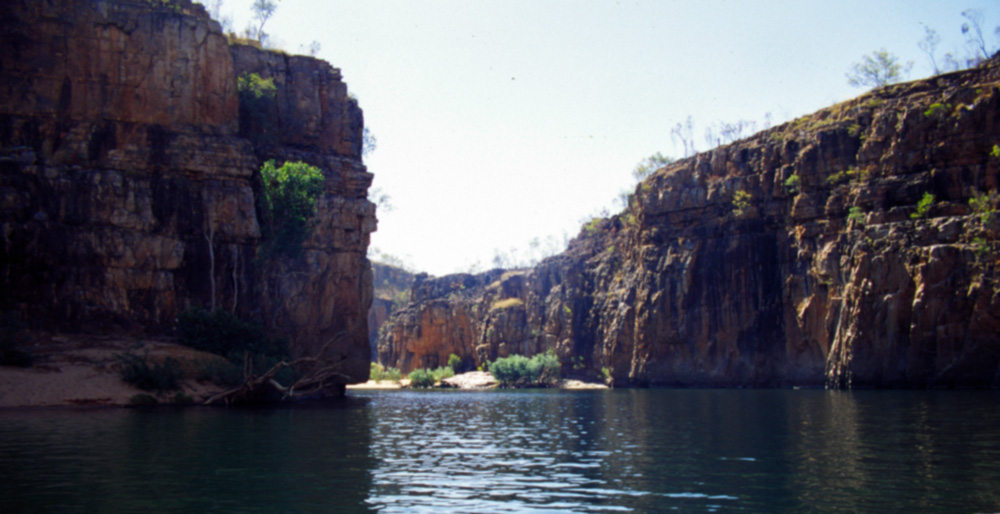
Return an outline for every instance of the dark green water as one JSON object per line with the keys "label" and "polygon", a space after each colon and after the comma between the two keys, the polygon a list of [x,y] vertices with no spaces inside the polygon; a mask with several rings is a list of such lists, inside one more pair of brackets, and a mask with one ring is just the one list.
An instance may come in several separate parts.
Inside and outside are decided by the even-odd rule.
{"label": "dark green water", "polygon": [[612,391],[444,392],[355,392],[345,401],[307,408],[243,410],[205,409],[0,411],[0,512],[129,512],[310,513],[339,512],[1000,512],[1000,394],[989,392],[864,392],[700,390],[618,390]]}

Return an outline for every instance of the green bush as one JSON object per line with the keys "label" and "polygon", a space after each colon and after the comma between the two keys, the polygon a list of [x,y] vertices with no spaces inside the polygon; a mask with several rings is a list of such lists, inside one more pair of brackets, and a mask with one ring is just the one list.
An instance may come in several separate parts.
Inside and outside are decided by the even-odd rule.
{"label": "green bush", "polygon": [[799,188],[801,180],[799,175],[793,174],[787,178],[784,182],[785,187],[788,192],[793,194],[797,192]]}
{"label": "green bush", "polygon": [[461,367],[462,363],[462,359],[458,356],[453,353],[449,355],[447,367],[453,370],[453,372],[458,372]]}
{"label": "green bush", "polygon": [[732,200],[733,212],[736,217],[741,218],[747,214],[752,196],[750,193],[744,190],[737,190]]}
{"label": "green bush", "polygon": [[269,160],[260,168],[263,191],[261,196],[262,226],[265,242],[263,250],[265,258],[281,255],[295,258],[301,251],[302,245],[309,236],[311,229],[310,222],[317,210],[318,197],[323,193],[324,177],[320,169],[303,162],[285,162],[280,168],[276,168],[274,160]]}
{"label": "green bush", "polygon": [[433,387],[436,383],[445,378],[449,378],[455,375],[451,367],[440,367],[433,370],[422,369],[422,368],[412,371],[409,376],[411,387],[420,388],[426,388]]}
{"label": "green bush", "polygon": [[911,219],[918,219],[926,216],[933,205],[935,200],[935,196],[929,192],[924,194],[920,201],[918,202],[916,211],[910,214]]}
{"label": "green bush", "polygon": [[854,222],[859,225],[863,226],[866,220],[866,216],[860,206],[854,206],[849,208],[848,220]]}
{"label": "green bush", "polygon": [[177,330],[180,344],[228,358],[231,362],[242,363],[245,354],[273,356],[280,359],[288,357],[287,343],[284,339],[268,337],[262,326],[257,323],[240,319],[235,315],[221,308],[212,312],[196,307],[190,307],[178,315]]}
{"label": "green bush", "polygon": [[245,73],[237,79],[239,106],[240,134],[257,144],[272,144],[276,138],[275,124],[271,121],[272,113],[276,113],[276,104],[277,88],[272,77],[265,79],[256,73]]}
{"label": "green bush", "polygon": [[179,363],[176,359],[168,358],[161,363],[150,364],[145,354],[141,356],[130,353],[124,354],[115,354],[120,378],[127,383],[143,390],[150,391],[161,391],[178,389],[183,374]]}
{"label": "green bush", "polygon": [[433,387],[436,381],[434,380],[430,371],[420,368],[421,369],[416,369],[411,372],[408,377],[410,381],[410,386],[416,388],[426,388]]}
{"label": "green bush", "polygon": [[373,361],[370,366],[370,380],[377,381],[386,381],[399,382],[402,377],[401,371],[397,368],[386,368],[382,365]]}
{"label": "green bush", "polygon": [[982,193],[976,194],[969,199],[969,204],[976,216],[978,216],[980,224],[986,225],[997,212],[997,208],[995,206],[998,202],[998,197],[995,191],[990,194]]}
{"label": "green bush", "polygon": [[[178,316],[177,329],[179,344],[225,357],[231,365],[205,363],[198,375],[221,385],[235,385],[244,380],[242,369],[247,358],[252,361],[253,370],[255,374],[263,373],[278,363],[290,357],[286,339],[268,337],[262,326],[257,323],[243,320],[223,309],[218,309],[210,313],[202,308],[192,307],[184,311]],[[295,371],[289,367],[280,372],[275,379],[282,383],[290,383],[295,377]]]}
{"label": "green bush", "polygon": [[929,106],[928,110],[924,111],[924,115],[925,117],[938,119],[944,117],[952,108],[951,104],[947,103],[934,103]]}
{"label": "green bush", "polygon": [[551,351],[543,354],[538,354],[529,359],[521,355],[514,355],[493,361],[489,366],[489,370],[502,386],[507,387],[547,386],[556,384],[560,377],[560,367],[558,359]]}

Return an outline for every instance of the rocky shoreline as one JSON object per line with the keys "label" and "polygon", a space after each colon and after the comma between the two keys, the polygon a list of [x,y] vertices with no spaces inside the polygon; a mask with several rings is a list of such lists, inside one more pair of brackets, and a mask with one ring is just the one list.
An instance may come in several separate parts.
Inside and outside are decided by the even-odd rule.
{"label": "rocky shoreline", "polygon": [[[449,378],[443,379],[440,388],[451,388],[467,390],[485,390],[496,389],[500,387],[499,382],[488,372],[474,371],[458,374]],[[346,386],[348,390],[383,389],[409,389],[409,379],[403,379],[398,382],[390,381],[376,381],[370,380],[365,383]],[[570,390],[609,389],[608,385],[595,382],[587,382],[575,379],[562,379],[555,388]]]}

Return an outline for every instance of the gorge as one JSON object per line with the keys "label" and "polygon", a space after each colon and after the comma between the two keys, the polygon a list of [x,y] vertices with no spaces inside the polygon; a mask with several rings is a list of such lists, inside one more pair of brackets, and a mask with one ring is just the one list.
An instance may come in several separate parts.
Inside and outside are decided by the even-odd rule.
{"label": "gorge", "polygon": [[594,378],[607,375],[615,386],[951,388],[1000,386],[1000,285],[997,273],[997,182],[1000,163],[1000,61],[995,57],[980,67],[885,87],[733,143],[674,162],[640,183],[622,214],[589,222],[566,251],[529,269],[415,278],[410,303],[393,314],[377,338],[378,361],[405,371],[442,366],[452,352],[479,367],[499,357],[555,351],[565,373]]}
{"label": "gorge", "polygon": [[[13,313],[33,331],[48,334],[111,334],[172,339],[178,314],[191,306],[226,310],[289,339],[291,357],[314,358],[337,368],[328,392],[367,380],[371,360],[406,371],[443,366],[453,353],[475,368],[507,355],[555,352],[566,376],[606,380],[618,387],[1000,388],[1000,307],[998,187],[1000,164],[1000,61],[996,57],[975,68],[885,87],[742,139],[674,162],[637,184],[623,213],[590,221],[564,251],[531,268],[434,277],[372,266],[366,255],[377,215],[367,193],[373,178],[362,161],[364,119],[337,68],[313,57],[293,56],[227,37],[201,5],[187,0],[160,2],[129,0],[39,2],[16,0],[0,7],[0,205],[0,310]],[[260,166],[267,161],[303,161],[323,170],[324,183],[312,232],[298,256],[265,257],[262,249]],[[240,80],[249,76],[274,83],[274,97],[258,105],[240,95]]]}

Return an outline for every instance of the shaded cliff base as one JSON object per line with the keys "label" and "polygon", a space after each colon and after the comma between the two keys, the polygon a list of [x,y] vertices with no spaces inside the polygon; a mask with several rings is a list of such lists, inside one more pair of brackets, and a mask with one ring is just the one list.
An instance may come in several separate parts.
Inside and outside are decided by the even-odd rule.
{"label": "shaded cliff base", "polygon": [[127,406],[136,395],[150,395],[156,397],[159,403],[173,403],[183,398],[185,402],[199,402],[219,392],[224,388],[211,383],[185,379],[178,390],[156,394],[136,388],[124,382],[119,376],[117,355],[128,353],[147,356],[150,361],[156,362],[171,358],[177,360],[183,368],[188,369],[202,362],[221,359],[216,356],[160,339],[71,335],[34,332],[28,335],[32,343],[30,350],[33,364],[29,367],[0,366],[0,408],[24,407],[79,406]]}

